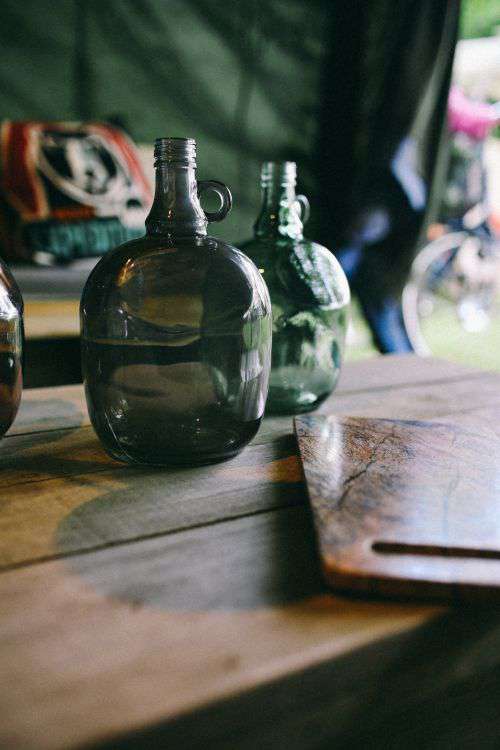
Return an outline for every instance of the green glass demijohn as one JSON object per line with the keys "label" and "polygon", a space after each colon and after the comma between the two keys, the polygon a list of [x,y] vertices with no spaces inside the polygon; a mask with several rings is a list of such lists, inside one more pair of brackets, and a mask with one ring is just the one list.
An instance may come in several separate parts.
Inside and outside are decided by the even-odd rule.
{"label": "green glass demijohn", "polygon": [[[82,360],[86,397],[92,423],[107,452],[119,460],[144,464],[200,464],[233,456],[255,436],[264,413],[270,371],[272,316],[267,288],[254,264],[238,249],[207,235],[207,222],[222,220],[232,206],[228,189],[220,182],[196,182],[196,145],[193,139],[162,138],[155,141],[156,192],[143,238],[128,242],[104,255],[89,277],[81,300]],[[221,200],[220,210],[205,214],[198,199],[203,190],[214,190]]]}
{"label": "green glass demijohn", "polygon": [[347,279],[337,260],[328,249],[303,237],[303,224],[308,220],[309,204],[305,196],[296,196],[296,165],[292,162],[267,162],[262,165],[261,178],[263,199],[261,211],[255,225],[254,238],[239,247],[254,261],[267,284],[271,298],[273,314],[273,334],[272,365],[267,409],[269,413],[283,414],[306,412],[315,408],[334,390],[340,373],[347,327],[350,295]]}

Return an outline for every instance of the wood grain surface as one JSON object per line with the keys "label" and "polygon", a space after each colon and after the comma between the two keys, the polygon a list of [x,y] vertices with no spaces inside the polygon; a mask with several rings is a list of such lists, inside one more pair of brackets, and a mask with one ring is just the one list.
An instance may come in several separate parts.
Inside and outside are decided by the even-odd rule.
{"label": "wood grain surface", "polygon": [[[374,727],[381,718],[399,741],[409,736],[408,711],[442,741],[463,737],[463,703],[456,698],[464,689],[470,706],[478,704],[482,684],[493,696],[500,664],[500,629],[495,611],[446,610],[435,605],[353,600],[327,593],[321,578],[291,418],[266,419],[254,442],[235,459],[215,466],[183,470],[145,470],[119,465],[104,454],[88,423],[80,386],[26,392],[15,427],[0,444],[0,460],[3,469],[0,501],[0,748],[59,749],[107,743],[109,747],[317,747],[320,740],[343,748],[368,735],[365,715]],[[500,406],[499,377],[443,362],[388,357],[345,367],[340,388],[321,409],[325,413],[394,418],[439,419],[448,414],[470,426],[477,419],[495,426]],[[449,714],[443,723],[429,714],[439,697]],[[494,736],[495,726],[486,719],[482,722]]]}
{"label": "wood grain surface", "polygon": [[500,425],[497,410],[490,422],[478,419],[472,426],[463,423],[305,415],[295,419],[295,426],[313,512],[325,578],[335,589],[411,597],[433,597],[454,601],[482,598],[500,602]]}
{"label": "wood grain surface", "polygon": [[27,339],[38,339],[72,337],[79,337],[79,297],[69,300],[26,300],[24,317],[25,323],[25,334]]}

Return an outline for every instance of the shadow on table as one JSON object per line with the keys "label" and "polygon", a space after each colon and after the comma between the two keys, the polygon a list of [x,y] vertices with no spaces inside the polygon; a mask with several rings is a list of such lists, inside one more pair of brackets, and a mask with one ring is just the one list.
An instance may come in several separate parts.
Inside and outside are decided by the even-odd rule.
{"label": "shadow on table", "polygon": [[69,400],[57,399],[43,399],[37,400],[23,398],[14,424],[15,432],[8,434],[23,434],[23,426],[28,427],[26,431],[31,433],[47,429],[54,430],[59,429],[63,430],[76,429],[84,424],[85,416],[82,410]]}
{"label": "shadow on table", "polygon": [[65,554],[87,549],[93,554],[75,554],[64,562],[101,594],[137,604],[172,610],[190,611],[252,609],[293,602],[325,591],[320,574],[312,525],[299,466],[293,453],[295,444],[291,435],[267,445],[252,445],[229,462],[192,469],[148,469],[122,467],[112,472],[100,472],[92,476],[92,499],[79,505],[60,522],[56,534],[57,549]]}
{"label": "shadow on table", "polygon": [[468,750],[500,747],[497,704],[500,687],[500,613],[474,607],[452,610],[409,632],[377,641],[338,658],[259,687],[247,693],[198,710],[195,721],[190,714],[101,746],[101,750],[145,750],[151,748],[183,747],[221,750],[265,748],[332,750],[401,750]]}
{"label": "shadow on table", "polygon": [[[308,511],[305,507],[296,506],[265,513],[228,520],[133,542],[69,558],[65,562],[77,574],[100,593],[139,605],[146,605],[163,609],[192,611],[250,609],[290,603],[325,591],[319,571],[313,531]],[[120,513],[127,501],[121,490],[85,504],[64,519],[57,532],[58,544],[66,546],[73,534],[78,533],[80,542],[86,542],[81,530],[88,529],[90,543],[95,540],[94,534],[100,523],[105,527],[110,525],[114,516],[119,527]],[[150,513],[152,508],[138,499],[139,512]]]}

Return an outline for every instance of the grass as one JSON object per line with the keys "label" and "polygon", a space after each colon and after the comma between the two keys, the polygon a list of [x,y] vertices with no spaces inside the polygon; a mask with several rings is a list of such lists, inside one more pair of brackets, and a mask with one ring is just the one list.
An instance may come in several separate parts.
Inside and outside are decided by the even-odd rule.
{"label": "grass", "polygon": [[379,355],[379,353],[373,345],[369,329],[362,315],[356,300],[354,298],[351,305],[351,314],[350,325],[347,337],[346,356],[346,361],[356,361]]}
{"label": "grass", "polygon": [[435,311],[431,320],[426,321],[423,325],[424,335],[432,351],[438,356],[454,361],[484,369],[500,371],[500,310],[496,311],[491,323],[482,331],[471,333],[466,332],[459,323],[456,315],[450,306],[442,306]]}
{"label": "grass", "polygon": [[[500,371],[500,304],[496,309],[491,323],[483,332],[469,333],[463,330],[451,306],[443,305],[435,310],[423,325],[423,332],[427,342],[435,356],[483,369]],[[351,328],[348,335],[346,354],[346,361],[354,361],[376,356],[378,353],[372,343],[368,327],[364,321],[358,306],[354,300],[351,315]]]}

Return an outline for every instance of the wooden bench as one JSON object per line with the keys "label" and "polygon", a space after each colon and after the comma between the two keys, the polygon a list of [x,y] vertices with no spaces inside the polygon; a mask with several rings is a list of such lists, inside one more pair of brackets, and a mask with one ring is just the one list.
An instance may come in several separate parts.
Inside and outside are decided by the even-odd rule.
{"label": "wooden bench", "polygon": [[81,382],[79,327],[79,304],[81,293],[87,277],[96,260],[88,259],[82,261],[78,261],[67,267],[55,267],[51,268],[28,266],[12,266],[12,271],[22,291],[25,307],[25,387],[29,388],[56,385],[72,384]]}

